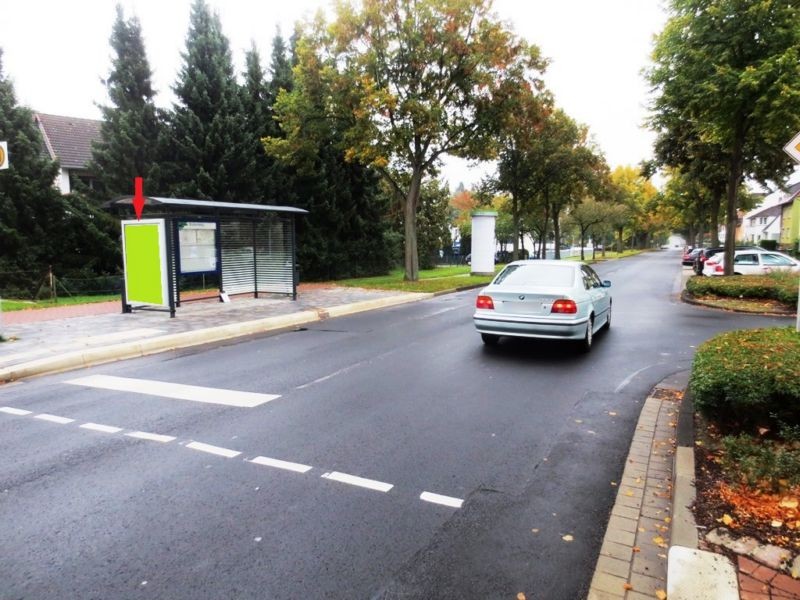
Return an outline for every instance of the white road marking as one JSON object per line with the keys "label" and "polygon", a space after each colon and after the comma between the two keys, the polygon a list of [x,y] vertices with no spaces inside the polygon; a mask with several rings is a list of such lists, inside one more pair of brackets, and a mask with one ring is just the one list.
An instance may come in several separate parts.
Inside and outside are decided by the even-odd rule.
{"label": "white road marking", "polygon": [[240,452],[221,447],[211,445],[199,442],[191,442],[185,446],[191,449],[230,458],[236,457],[241,454]]}
{"label": "white road marking", "polygon": [[348,372],[355,368],[356,368],[369,361],[360,361],[356,363],[348,366],[329,374],[302,385],[296,387],[295,389],[304,389],[327,380]]}
{"label": "white road marking", "polygon": [[32,411],[31,411],[9,407],[0,407],[0,412],[13,415],[22,416],[30,415]]}
{"label": "white road marking", "polygon": [[376,491],[387,492],[391,490],[394,486],[390,484],[374,480],[367,479],[343,473],[335,472],[328,472],[330,473],[325,473],[320,477],[348,484],[374,490]]}
{"label": "white road marking", "polygon": [[75,421],[73,419],[67,418],[49,414],[45,413],[41,414],[35,415],[34,419],[35,418],[54,423],[61,424],[67,424]]}
{"label": "white road marking", "polygon": [[80,428],[101,432],[108,433],[118,433],[123,430],[121,428],[112,426],[89,422],[80,425]]}
{"label": "white road marking", "polygon": [[463,504],[463,500],[458,498],[446,496],[428,492],[424,492],[420,495],[420,499],[424,501],[442,505],[454,508],[461,508]]}
{"label": "white road marking", "polygon": [[146,440],[158,442],[163,443],[173,442],[176,438],[172,436],[151,433],[139,431],[135,431],[124,434],[133,438]]}
{"label": "white road marking", "polygon": [[68,381],[66,383],[74,385],[151,395],[206,403],[249,408],[255,407],[280,397],[280,395],[264,394],[179,384],[150,380],[127,378],[103,375],[94,375]]}
{"label": "white road marking", "polygon": [[615,393],[619,393],[623,389],[639,374],[650,367],[656,365],[649,365],[636,371],[627,377],[619,384],[615,390]]}
{"label": "white road marking", "polygon": [[302,473],[306,473],[313,468],[311,466],[274,459],[262,456],[258,456],[250,461],[250,462],[261,465]]}

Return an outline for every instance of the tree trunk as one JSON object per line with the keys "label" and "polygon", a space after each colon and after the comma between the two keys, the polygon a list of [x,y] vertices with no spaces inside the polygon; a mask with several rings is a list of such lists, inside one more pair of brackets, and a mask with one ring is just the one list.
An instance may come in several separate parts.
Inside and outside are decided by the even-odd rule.
{"label": "tree trunk", "polygon": [[549,193],[545,190],[544,198],[545,196],[544,219],[542,229],[542,242],[540,250],[541,252],[541,257],[539,258],[546,259],[547,257],[547,250],[546,246],[547,242],[547,237],[549,218]]}
{"label": "tree trunk", "polygon": [[421,189],[422,173],[421,169],[415,167],[412,173],[411,183],[405,203],[404,212],[405,254],[405,281],[417,281],[419,277],[419,266],[417,240],[416,217],[416,212],[419,200]]}
{"label": "tree trunk", "polygon": [[733,275],[734,271],[733,264],[736,240],[735,240],[737,220],[738,190],[741,182],[742,174],[742,157],[744,142],[744,124],[740,122],[737,126],[732,151],[727,191],[725,248],[724,253],[724,275]]}
{"label": "tree trunk", "polygon": [[719,234],[719,215],[722,197],[724,193],[724,190],[717,188],[712,191],[710,211],[711,247],[717,247],[720,245]]}
{"label": "tree trunk", "polygon": [[560,252],[560,222],[559,224],[560,209],[553,208],[552,217],[554,228],[554,258],[559,261],[561,257]]}
{"label": "tree trunk", "polygon": [[521,236],[520,227],[520,216],[518,196],[516,192],[512,192],[512,209],[513,231],[514,229],[512,252],[512,260],[518,260],[519,256],[518,249],[519,251],[519,237]]}

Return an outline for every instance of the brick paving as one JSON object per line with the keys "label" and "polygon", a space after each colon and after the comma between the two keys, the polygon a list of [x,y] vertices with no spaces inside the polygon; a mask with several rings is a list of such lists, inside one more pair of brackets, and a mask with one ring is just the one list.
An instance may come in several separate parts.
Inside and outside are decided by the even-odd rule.
{"label": "brick paving", "polygon": [[786,574],[775,570],[767,566],[743,556],[739,556],[737,560],[738,576],[741,600],[795,600],[800,599],[800,582]]}
{"label": "brick paving", "polygon": [[640,600],[666,597],[667,555],[671,517],[673,459],[679,400],[655,393],[646,400],[639,419],[609,521],[587,600]]}

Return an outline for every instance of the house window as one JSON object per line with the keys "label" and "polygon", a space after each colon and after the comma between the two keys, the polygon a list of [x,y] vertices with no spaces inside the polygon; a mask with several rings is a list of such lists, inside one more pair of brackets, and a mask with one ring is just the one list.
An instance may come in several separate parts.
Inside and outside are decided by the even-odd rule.
{"label": "house window", "polygon": [[767,222],[767,218],[765,217],[760,217],[759,220],[759,224],[761,225],[765,225]]}

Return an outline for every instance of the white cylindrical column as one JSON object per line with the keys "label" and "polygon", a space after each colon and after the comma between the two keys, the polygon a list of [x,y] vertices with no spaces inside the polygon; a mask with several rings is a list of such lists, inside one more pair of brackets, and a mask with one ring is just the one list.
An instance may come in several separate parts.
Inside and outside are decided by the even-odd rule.
{"label": "white cylindrical column", "polygon": [[471,273],[475,275],[494,275],[495,242],[495,224],[498,212],[492,211],[474,211],[472,215],[472,238],[471,261]]}

